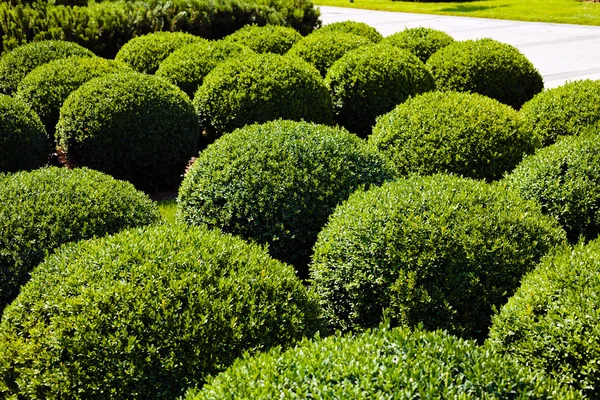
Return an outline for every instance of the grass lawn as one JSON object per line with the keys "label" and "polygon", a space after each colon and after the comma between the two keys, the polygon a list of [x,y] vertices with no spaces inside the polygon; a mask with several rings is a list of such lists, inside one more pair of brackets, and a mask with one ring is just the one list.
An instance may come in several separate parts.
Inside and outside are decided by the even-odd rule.
{"label": "grass lawn", "polygon": [[405,1],[379,0],[354,0],[353,4],[348,0],[313,0],[316,5],[362,8],[366,9],[418,13],[501,19],[528,21],[563,23],[600,26],[600,3],[585,2],[576,0],[485,0],[454,2],[435,2],[425,3]]}

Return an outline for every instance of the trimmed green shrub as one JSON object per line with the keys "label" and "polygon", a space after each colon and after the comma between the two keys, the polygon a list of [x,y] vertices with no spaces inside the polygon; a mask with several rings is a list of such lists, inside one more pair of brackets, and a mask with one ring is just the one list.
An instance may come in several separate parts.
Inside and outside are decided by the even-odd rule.
{"label": "trimmed green shrub", "polygon": [[0,312],[18,293],[20,286],[28,280],[30,271],[43,259],[46,254],[64,243],[113,233],[125,228],[153,223],[159,219],[157,207],[144,194],[137,191],[128,183],[116,180],[99,172],[86,169],[71,170],[55,168],[43,168],[37,170],[0,176],[0,262]]}
{"label": "trimmed green shrub", "polygon": [[72,56],[91,57],[95,55],[92,52],[75,43],[62,41],[47,40],[22,46],[8,53],[2,55],[0,59],[0,93],[9,94],[13,94],[17,89],[19,84],[27,74],[39,66],[54,60]]}
{"label": "trimmed green shrub", "polygon": [[331,98],[318,71],[300,59],[273,54],[259,54],[242,60],[228,60],[218,65],[205,77],[204,81],[195,94],[193,102],[203,130],[204,139],[210,142],[225,133],[252,123],[260,123],[276,119],[303,120],[317,123],[332,124],[332,109]]}
{"label": "trimmed green shrub", "polygon": [[527,58],[517,49],[510,45],[487,38],[486,39],[459,41],[442,48],[428,59],[427,64],[435,80],[438,89],[443,90],[476,92],[487,96],[518,109],[526,102],[543,89],[543,79],[539,72]]}
{"label": "trimmed green shrub", "polygon": [[177,225],[163,225],[122,232],[113,236],[66,246],[37,267],[19,296],[5,311],[0,327],[0,394],[37,399],[60,398],[87,399],[98,397],[109,399],[142,398],[177,398],[191,384],[201,384],[208,375],[222,371],[245,352],[261,351],[275,345],[288,345],[308,335],[313,335],[320,326],[319,311],[315,298],[294,275],[293,268],[270,258],[263,248],[245,243],[240,239],[214,231]]}
{"label": "trimmed green shrub", "polygon": [[377,117],[390,111],[397,105],[405,101],[411,96],[435,89],[435,83],[430,73],[422,62],[415,56],[409,52],[389,45],[374,45],[363,47],[349,52],[336,61],[328,71],[325,82],[331,94],[334,108],[334,117],[339,124],[362,137],[366,137],[370,134]]}
{"label": "trimmed green shrub", "polygon": [[206,42],[203,41],[185,46],[169,55],[160,65],[155,74],[166,79],[180,88],[192,99],[199,86],[201,86],[205,76],[220,63],[228,59],[233,58],[240,60],[249,57],[255,53],[247,47],[240,44],[224,41],[216,41]]}
{"label": "trimmed green shrub", "polygon": [[245,127],[223,136],[201,153],[186,176],[179,191],[178,205],[179,219],[190,224],[213,226],[259,243],[268,243],[270,254],[276,258],[295,265],[302,275],[306,275],[306,265],[318,233],[336,206],[359,187],[380,184],[393,176],[385,158],[370,148],[357,137],[339,129],[315,124],[279,120]]}
{"label": "trimmed green shrub", "polygon": [[332,31],[328,33],[321,33],[316,30],[313,34],[309,35],[298,42],[293,46],[289,52],[290,55],[300,57],[317,68],[323,77],[326,75],[329,68],[348,51],[373,43],[365,37],[350,33],[338,32]]}
{"label": "trimmed green shrub", "polygon": [[386,37],[382,43],[388,44],[397,47],[408,50],[419,58],[424,63],[428,60],[430,56],[440,49],[454,42],[453,38],[445,32],[425,27],[418,27],[414,28],[409,28]]}
{"label": "trimmed green shrub", "polygon": [[13,172],[38,168],[47,162],[50,151],[46,132],[38,116],[23,102],[6,95],[0,94],[0,173]]}
{"label": "trimmed green shrub", "polygon": [[323,340],[302,342],[299,346],[284,352],[279,349],[237,361],[225,372],[209,380],[201,391],[191,390],[185,395],[185,400],[302,398],[311,399],[473,399],[531,399],[569,399],[582,398],[577,392],[560,386],[555,380],[545,377],[542,373],[522,367],[509,358],[494,353],[487,347],[479,347],[473,342],[456,338],[440,331],[399,329],[370,331],[356,337],[336,335]]}
{"label": "trimmed green shrub", "polygon": [[538,267],[524,278],[521,286],[517,292],[494,318],[490,331],[490,341],[499,349],[529,368],[545,370],[547,374],[562,382],[582,390],[586,397],[591,399],[600,397],[600,329],[598,316],[600,309],[597,299],[600,295],[600,242],[596,240],[585,245],[581,242],[573,249],[567,247],[544,259]]}
{"label": "trimmed green shrub", "polygon": [[128,180],[143,189],[161,188],[177,182],[191,156],[195,154],[200,131],[192,103],[182,91],[161,78],[139,73],[122,73],[96,78],[82,85],[68,97],[61,109],[56,132],[57,147],[65,154],[70,164],[85,166],[105,172],[117,178]]}
{"label": "trimmed green shrub", "polygon": [[446,175],[435,175],[426,177],[413,177],[385,184],[381,187],[355,193],[342,205],[337,208],[318,237],[310,267],[312,285],[319,296],[330,326],[346,331],[376,327],[386,314],[394,324],[412,326],[423,323],[427,330],[444,329],[459,336],[480,339],[485,338],[494,308],[501,306],[518,287],[522,276],[533,268],[540,258],[555,246],[566,242],[565,233],[552,218],[544,216],[535,202],[523,200],[517,193],[478,181]]}
{"label": "trimmed green shrub", "polygon": [[302,39],[302,35],[293,28],[273,25],[260,26],[254,25],[248,25],[227,36],[222,40],[226,41],[236,43],[246,46],[257,53],[273,53],[283,55],[297,42]]}
{"label": "trimmed green shrub", "polygon": [[358,35],[369,39],[371,42],[376,43],[380,42],[384,37],[373,27],[367,24],[362,22],[350,21],[343,21],[341,22],[336,22],[328,24],[316,30],[315,32],[323,33],[338,32],[350,33]]}
{"label": "trimmed green shrub", "polygon": [[592,80],[583,80],[566,83],[562,86],[542,91],[521,107],[520,113],[533,127],[533,132],[541,137],[545,146],[552,144],[562,136],[577,135],[589,125],[600,126],[600,112],[598,108],[600,101],[600,81]]}
{"label": "trimmed green shrub", "polygon": [[533,135],[514,109],[495,100],[475,93],[443,92],[436,91],[416,96],[399,105],[395,109],[379,118],[368,140],[392,160],[399,175],[417,173],[425,175],[440,172],[450,172],[477,179],[495,180],[502,178],[504,172],[512,170],[521,160],[525,154],[533,153],[540,144],[538,137]]}

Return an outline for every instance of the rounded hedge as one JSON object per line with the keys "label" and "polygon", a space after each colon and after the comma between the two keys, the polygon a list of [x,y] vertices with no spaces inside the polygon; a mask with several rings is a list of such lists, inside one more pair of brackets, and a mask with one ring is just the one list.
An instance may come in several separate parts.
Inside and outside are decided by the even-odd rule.
{"label": "rounded hedge", "polygon": [[263,26],[251,25],[247,25],[222,39],[223,41],[237,43],[246,46],[257,53],[273,53],[283,55],[297,42],[302,39],[302,35],[296,30],[292,28],[276,25],[267,25]]}
{"label": "rounded hedge", "polygon": [[30,271],[43,260],[45,254],[65,243],[116,232],[124,228],[154,223],[160,218],[156,206],[145,194],[135,190],[131,184],[116,180],[97,171],[86,169],[67,170],[52,167],[0,176],[0,262],[0,312],[18,293],[19,287],[28,280]]}
{"label": "rounded hedge", "polygon": [[293,268],[270,258],[263,248],[245,243],[240,239],[217,232],[177,225],[163,225],[128,231],[113,236],[66,246],[37,267],[19,296],[5,311],[0,327],[0,394],[36,399],[59,398],[176,398],[193,384],[201,384],[208,375],[222,371],[243,353],[263,350],[275,345],[288,345],[308,335],[313,335],[320,326],[319,309],[314,297],[295,276]]}
{"label": "rounded hedge", "polygon": [[200,41],[206,41],[205,39],[185,32],[155,32],[133,38],[124,45],[115,56],[115,60],[124,62],[129,65],[137,72],[152,74],[157,70],[161,62],[169,56],[174,51],[186,45]]}
{"label": "rounded hedge", "polygon": [[337,208],[319,235],[310,267],[312,284],[320,299],[330,326],[347,331],[377,326],[386,314],[394,324],[414,326],[422,322],[427,329],[443,329],[463,337],[481,339],[485,337],[494,308],[501,306],[518,287],[522,276],[533,268],[540,258],[556,245],[566,242],[564,232],[552,218],[544,216],[535,202],[524,200],[514,192],[478,181],[447,175],[435,175],[426,177],[413,177],[385,184],[381,187],[355,193],[342,205]]}
{"label": "rounded hedge", "polygon": [[193,102],[199,117],[205,140],[211,141],[225,133],[252,123],[260,123],[280,118],[292,120],[303,120],[317,123],[332,124],[332,109],[331,98],[320,75],[316,69],[300,59],[272,54],[259,54],[243,60],[228,60],[215,67],[205,78],[203,84],[196,93]]}
{"label": "rounded hedge", "polygon": [[325,82],[330,91],[334,107],[334,117],[339,124],[362,137],[366,137],[370,134],[377,117],[390,111],[397,105],[403,102],[411,96],[436,89],[435,84],[430,73],[422,62],[415,56],[409,52],[389,45],[372,45],[349,51],[332,65],[327,74]]}
{"label": "rounded hedge", "polygon": [[0,94],[0,173],[13,172],[38,168],[47,162],[49,154],[48,136],[38,116],[23,102],[6,95]]}
{"label": "rounded hedge", "polygon": [[567,83],[559,87],[545,90],[535,96],[531,100],[524,104],[520,111],[521,115],[533,125],[533,132],[540,136],[546,146],[555,142],[559,137],[578,134],[589,125],[600,126],[600,112],[597,107],[600,102],[600,81],[592,80],[581,80]]}
{"label": "rounded hedge", "polygon": [[75,43],[55,40],[47,40],[27,44],[14,49],[11,52],[3,54],[0,60],[0,93],[9,94],[16,92],[19,84],[26,75],[37,67],[53,60],[64,58],[71,56],[91,57],[95,56],[91,51]]}
{"label": "rounded hedge", "polygon": [[338,33],[338,32],[355,34],[369,39],[371,42],[376,43],[380,42],[384,37],[373,27],[367,24],[362,22],[352,21],[342,21],[328,24],[314,31],[314,32],[325,33]]}
{"label": "rounded hedge", "polygon": [[405,49],[416,55],[424,64],[430,57],[430,56],[440,49],[454,42],[454,38],[442,31],[425,27],[418,27],[414,28],[408,28],[404,30],[388,36],[384,39],[382,43]]}
{"label": "rounded hedge", "polygon": [[160,65],[155,74],[166,79],[180,88],[192,99],[199,86],[201,86],[205,76],[220,63],[228,59],[244,59],[256,54],[247,47],[237,43],[222,41],[212,41],[210,42],[200,42],[187,45],[177,50],[167,57]]}
{"label": "rounded hedge", "polygon": [[427,64],[434,78],[438,89],[445,90],[476,92],[487,96],[518,109],[526,102],[543,89],[543,79],[539,72],[527,58],[517,49],[510,45],[486,38],[487,39],[459,41],[452,43],[436,52],[428,59]]}
{"label": "rounded hedge", "polygon": [[512,170],[521,160],[525,154],[533,153],[540,144],[539,138],[531,133],[529,126],[525,124],[514,109],[495,100],[482,95],[456,92],[439,92],[435,91],[416,96],[399,105],[395,109],[379,118],[368,141],[391,159],[399,175],[417,173],[425,175],[440,172],[450,172],[477,179],[495,180],[502,178],[504,172]]}
{"label": "rounded hedge", "polygon": [[128,180],[144,189],[158,188],[177,182],[191,156],[196,153],[200,130],[192,103],[182,91],[161,78],[139,73],[125,73],[108,75],[87,82],[69,96],[61,109],[56,131],[57,147],[64,153],[71,164],[85,166],[105,172],[118,178]]}
{"label": "rounded hedge", "polygon": [[223,136],[201,153],[182,183],[178,200],[178,218],[190,224],[213,226],[259,243],[268,243],[271,256],[296,266],[301,275],[305,275],[306,265],[318,233],[336,206],[359,187],[379,184],[393,177],[391,169],[384,158],[354,135],[339,129],[315,124],[279,120],[245,127]]}

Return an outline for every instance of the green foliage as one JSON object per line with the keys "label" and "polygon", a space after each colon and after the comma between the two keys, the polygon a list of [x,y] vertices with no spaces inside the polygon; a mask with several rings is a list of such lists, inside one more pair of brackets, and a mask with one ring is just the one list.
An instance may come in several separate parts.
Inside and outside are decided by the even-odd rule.
{"label": "green foliage", "polygon": [[543,79],[539,72],[527,58],[517,49],[510,45],[486,38],[487,39],[459,41],[442,48],[430,57],[427,64],[436,82],[437,88],[441,90],[463,91],[479,93],[495,99],[518,109],[526,102],[543,89]]}
{"label": "green foliage", "polygon": [[383,41],[383,43],[405,49],[416,55],[423,63],[427,62],[431,55],[440,49],[454,42],[453,38],[445,32],[425,27],[418,27],[416,28],[409,28],[386,37]]}
{"label": "green foliage", "polygon": [[384,37],[373,27],[365,23],[353,21],[343,21],[341,22],[336,22],[328,24],[320,28],[315,31],[320,33],[337,32],[352,33],[369,39],[371,42],[376,43],[380,42]]}
{"label": "green foliage", "polygon": [[359,187],[379,184],[392,178],[391,169],[384,158],[355,136],[339,129],[315,124],[279,120],[243,128],[223,136],[201,153],[184,180],[179,192],[178,206],[180,220],[195,225],[206,224],[260,243],[268,243],[270,254],[283,261],[294,264],[303,274],[318,233],[336,206]]}
{"label": "green foliage", "polygon": [[377,117],[390,111],[397,105],[405,101],[411,96],[435,89],[435,83],[430,73],[422,62],[415,56],[409,52],[389,45],[374,45],[363,47],[349,52],[336,61],[329,70],[325,79],[326,84],[330,91],[334,107],[334,117],[339,124],[362,137],[369,135]]}
{"label": "green foliage", "polygon": [[86,169],[71,170],[54,168],[43,168],[29,172],[20,172],[8,175],[0,175],[0,238],[0,312],[18,293],[19,287],[28,280],[30,271],[43,259],[46,254],[64,243],[113,233],[125,228],[153,223],[158,220],[158,212],[155,205],[142,193],[138,192],[128,183],[116,180],[99,172]]}
{"label": "green foliage", "polygon": [[303,120],[317,123],[332,124],[332,109],[331,98],[320,75],[316,69],[300,59],[273,54],[259,54],[242,60],[232,59],[219,64],[204,79],[203,85],[196,92],[193,102],[200,121],[205,139],[210,142],[225,133],[252,123],[260,123],[276,119]]}
{"label": "green foliage", "polygon": [[477,179],[495,180],[502,178],[503,173],[512,170],[521,160],[524,155],[532,153],[540,145],[539,138],[531,133],[528,125],[524,124],[516,111],[510,107],[483,95],[457,92],[440,92],[436,91],[414,97],[399,105],[395,109],[379,118],[368,140],[392,160],[399,175],[417,173],[425,175],[440,172],[450,172]]}
{"label": "green foliage", "polygon": [[315,298],[294,275],[293,268],[270,258],[263,248],[245,243],[241,239],[204,229],[162,225],[127,231],[113,236],[66,246],[37,267],[19,296],[5,311],[0,327],[0,395],[36,399],[87,399],[100,397],[106,399],[150,399],[175,398],[192,384],[201,384],[208,375],[222,371],[243,353],[263,350],[275,345],[288,345],[314,333],[320,328],[319,310]]}
{"label": "green foliage", "polygon": [[107,75],[87,82],[69,96],[61,109],[56,132],[57,147],[65,154],[70,164],[85,166],[105,172],[120,179],[128,180],[143,189],[161,188],[177,182],[191,156],[195,154],[200,131],[192,103],[182,91],[161,78],[139,73],[123,73]]}
{"label": "green foliage", "polygon": [[297,42],[302,39],[302,35],[293,28],[273,25],[262,26],[252,25],[248,25],[225,37],[223,40],[240,44],[246,46],[257,53],[273,53],[283,55]]}
{"label": "green foliage", "polygon": [[0,173],[13,172],[38,168],[47,162],[49,154],[48,136],[38,116],[23,102],[6,95],[0,94]]}
{"label": "green foliage", "polygon": [[478,181],[446,175],[435,175],[426,177],[415,176],[351,195],[347,202],[337,208],[319,235],[310,267],[312,284],[319,296],[330,325],[345,331],[378,326],[385,314],[396,325],[414,326],[422,322],[427,329],[443,329],[463,337],[482,339],[487,333],[493,309],[502,305],[519,286],[520,280],[554,246],[566,242],[564,232],[552,218],[544,216],[535,202],[524,200],[514,192]]}

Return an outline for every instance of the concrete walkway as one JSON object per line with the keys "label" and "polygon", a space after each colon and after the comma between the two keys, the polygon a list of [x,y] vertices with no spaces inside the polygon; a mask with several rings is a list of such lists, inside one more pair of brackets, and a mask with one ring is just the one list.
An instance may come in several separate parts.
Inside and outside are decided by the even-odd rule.
{"label": "concrete walkway", "polygon": [[348,20],[364,22],[374,27],[385,36],[409,28],[422,26],[436,29],[446,32],[458,40],[489,38],[513,45],[528,57],[544,78],[545,87],[550,88],[562,85],[567,81],[583,79],[600,79],[600,27],[594,27],[564,24],[538,23],[487,19],[376,11],[320,6],[322,20],[324,24]]}

